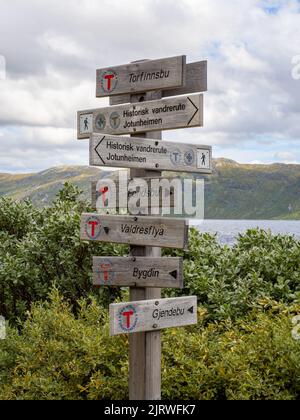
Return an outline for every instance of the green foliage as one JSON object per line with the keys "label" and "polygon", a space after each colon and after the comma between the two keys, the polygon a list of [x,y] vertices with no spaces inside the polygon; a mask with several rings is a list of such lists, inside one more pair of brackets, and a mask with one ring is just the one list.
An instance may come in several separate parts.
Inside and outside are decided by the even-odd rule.
{"label": "green foliage", "polygon": [[250,230],[243,235],[239,236],[237,244],[232,248],[219,245],[215,237],[207,234],[200,234],[195,230],[191,229],[189,251],[184,253],[180,251],[165,251],[165,255],[183,255],[185,259],[184,268],[185,287],[182,291],[172,290],[165,291],[167,296],[174,296],[191,294],[198,296],[198,300],[208,311],[210,320],[236,319],[244,316],[259,304],[262,299],[268,299],[277,300],[288,304],[299,299],[300,291],[300,242],[292,237],[279,235],[275,236],[262,230]]}
{"label": "green foliage", "polygon": [[49,303],[34,305],[28,319],[23,325],[22,334],[18,335],[14,329],[9,329],[7,340],[0,342],[0,399],[25,400],[52,400],[59,399],[63,400],[92,399],[122,399],[127,397],[127,378],[128,367],[127,350],[128,338],[123,336],[111,340],[108,331],[108,315],[102,306],[97,305],[95,299],[87,300],[81,300],[78,304],[79,310],[76,319],[70,307],[59,295],[58,290],[52,290]]}
{"label": "green foliage", "polygon": [[[90,207],[80,200],[80,190],[67,183],[50,208],[37,210],[29,202],[17,203],[5,198],[0,199],[0,312],[9,322],[8,339],[0,342],[0,399],[128,399],[128,336],[109,338],[107,304],[116,299],[128,299],[127,292],[119,289],[107,288],[95,289],[92,285],[92,256],[125,256],[129,249],[123,246],[81,241],[79,231],[81,213],[91,211]],[[221,246],[213,235],[199,233],[196,229],[191,229],[189,250],[185,252],[178,250],[164,250],[164,256],[183,256],[185,289],[181,290],[164,290],[164,296],[198,295],[200,321],[197,327],[167,330],[163,334],[163,398],[172,399],[300,399],[300,343],[293,340],[291,335],[293,315],[300,313],[300,242],[289,236],[273,235],[262,230],[251,230],[240,236],[235,247]]]}
{"label": "green foliage", "polygon": [[289,308],[269,301],[269,309],[267,313],[262,310],[253,310],[248,316],[234,324],[227,322],[211,324],[205,328],[205,323],[194,328],[170,331],[166,331],[163,350],[165,367],[163,381],[164,397],[169,399],[232,400],[295,400],[300,398],[300,343],[293,339],[291,333],[292,325],[291,321],[294,311],[299,311],[300,307]]}
{"label": "green foliage", "polygon": [[[171,329],[163,331],[163,363],[162,370],[163,398],[169,399],[234,400],[277,399],[294,400],[300,398],[300,343],[291,338],[292,316],[300,311],[300,306],[288,307],[267,300],[257,309],[235,324],[228,322],[213,323],[206,326],[207,311],[199,307],[199,325],[194,327]],[[109,323],[107,311],[97,304],[95,299],[82,299],[78,304],[80,309],[76,317],[68,304],[60,296],[57,290],[53,290],[48,303],[34,305],[28,318],[23,326],[21,335],[10,327],[7,340],[0,342],[0,399],[9,400],[77,400],[124,399],[128,398],[128,336],[109,337]]]}
{"label": "green foliage", "polygon": [[11,321],[24,317],[32,302],[46,299],[50,289],[55,283],[64,296],[66,296],[74,306],[79,298],[93,293],[106,304],[120,295],[120,291],[116,289],[95,290],[92,284],[92,257],[98,255],[122,255],[126,252],[126,248],[117,245],[86,242],[80,240],[80,217],[82,212],[91,210],[87,205],[79,200],[80,192],[78,188],[66,183],[52,207],[38,211],[28,203],[21,204],[5,199],[0,199],[0,312],[4,316]]}

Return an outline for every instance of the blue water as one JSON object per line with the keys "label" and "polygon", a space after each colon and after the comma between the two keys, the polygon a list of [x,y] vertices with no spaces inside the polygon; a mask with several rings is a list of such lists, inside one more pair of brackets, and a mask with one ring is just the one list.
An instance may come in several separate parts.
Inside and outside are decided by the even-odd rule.
{"label": "blue water", "polygon": [[190,223],[190,225],[194,225],[198,227],[201,232],[216,233],[219,243],[222,244],[232,245],[236,242],[236,238],[239,233],[242,233],[249,229],[255,228],[259,228],[267,230],[271,230],[272,233],[277,234],[286,234],[293,235],[300,240],[300,221],[273,221],[268,220],[264,221],[262,220],[258,221],[252,220],[206,220],[203,222],[195,221]]}

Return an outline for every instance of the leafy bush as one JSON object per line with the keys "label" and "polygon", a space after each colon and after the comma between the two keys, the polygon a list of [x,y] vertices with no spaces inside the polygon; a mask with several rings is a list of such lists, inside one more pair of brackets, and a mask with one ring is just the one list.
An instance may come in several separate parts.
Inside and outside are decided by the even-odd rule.
{"label": "leafy bush", "polygon": [[[185,287],[180,293],[176,290],[167,290],[166,295],[173,296],[190,294],[197,295],[200,303],[206,307],[209,313],[209,320],[237,319],[246,315],[250,311],[257,306],[259,301],[266,298],[282,302],[289,303],[299,300],[300,284],[300,242],[293,237],[280,235],[275,236],[268,232],[261,230],[250,230],[243,235],[239,235],[236,245],[231,248],[227,246],[222,246],[217,243],[216,237],[191,230],[190,237],[189,252],[176,251],[176,255],[183,255],[185,259],[184,270]],[[173,252],[165,251],[166,255],[173,255]]]}
{"label": "leafy bush", "polygon": [[[194,327],[171,329],[163,331],[163,364],[162,368],[163,398],[170,399],[198,399],[202,400],[221,399],[288,399],[292,400],[300,398],[300,343],[291,338],[292,316],[300,311],[300,306],[288,307],[269,301],[263,301],[259,309],[253,310],[248,316],[234,324],[229,322],[213,323],[206,326],[207,310],[199,308],[199,325]],[[58,290],[53,290],[49,303],[35,304],[19,335],[16,330],[9,328],[7,341],[0,342],[0,399],[13,400],[94,399],[128,399],[128,336],[109,337],[109,325],[107,311],[94,300],[82,299],[78,304],[80,309],[76,318],[71,308],[59,295]]]}
{"label": "leafy bush", "polygon": [[[79,229],[81,212],[92,211],[87,204],[79,200],[80,190],[67,183],[51,208],[37,210],[29,203],[16,203],[8,199],[0,199],[0,313],[14,323],[19,318],[23,319],[32,302],[45,300],[54,282],[64,297],[70,300],[76,312],[76,300],[92,294],[105,305],[122,295],[122,290],[115,288],[102,288],[98,290],[92,286],[92,256],[122,256],[128,254],[128,247],[101,243],[93,243],[80,240]],[[235,320],[248,314],[263,299],[268,298],[289,304],[298,299],[300,290],[300,242],[289,236],[274,236],[262,230],[250,230],[245,234],[239,236],[237,244],[232,248],[218,244],[215,236],[201,233],[195,229],[190,229],[189,251],[185,252],[178,250],[163,250],[164,256],[184,256],[184,282],[186,287],[182,290],[165,290],[164,296],[197,295],[199,302],[209,311],[207,321],[230,319]]]}
{"label": "leafy bush", "polygon": [[92,284],[92,257],[98,255],[122,255],[126,252],[126,248],[118,245],[86,242],[80,240],[80,217],[82,212],[91,211],[87,204],[79,201],[80,190],[67,183],[51,209],[36,210],[28,203],[21,204],[5,199],[0,199],[0,313],[14,323],[19,317],[23,319],[32,302],[46,299],[50,289],[55,282],[60,291],[75,305],[79,297],[88,296],[91,292],[106,304],[120,295],[120,291],[116,289],[95,290]]}

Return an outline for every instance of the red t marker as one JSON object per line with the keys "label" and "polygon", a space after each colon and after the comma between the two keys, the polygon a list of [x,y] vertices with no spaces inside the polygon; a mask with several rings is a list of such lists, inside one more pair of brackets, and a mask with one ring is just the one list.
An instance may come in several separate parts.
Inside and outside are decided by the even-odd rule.
{"label": "red t marker", "polygon": [[111,74],[107,74],[109,75],[105,75],[104,78],[106,81],[107,79],[107,90],[110,91],[111,89],[111,82],[115,77],[115,75]]}
{"label": "red t marker", "polygon": [[104,187],[100,189],[100,191],[102,195],[103,207],[105,207],[106,195],[106,194],[108,191],[108,187]]}
{"label": "red t marker", "polygon": [[98,227],[99,223],[96,221],[89,221],[88,223],[91,227],[91,236],[94,237],[95,235],[95,229],[97,225]]}
{"label": "red t marker", "polygon": [[123,316],[126,317],[126,328],[129,329],[130,327],[131,319],[130,319],[132,315],[133,317],[134,313],[133,311],[127,311],[129,312],[125,312],[124,311]]}
{"label": "red t marker", "polygon": [[104,281],[108,281],[109,279],[109,271],[108,271],[110,267],[110,265],[108,264],[102,264],[101,267],[102,271],[103,269]]}

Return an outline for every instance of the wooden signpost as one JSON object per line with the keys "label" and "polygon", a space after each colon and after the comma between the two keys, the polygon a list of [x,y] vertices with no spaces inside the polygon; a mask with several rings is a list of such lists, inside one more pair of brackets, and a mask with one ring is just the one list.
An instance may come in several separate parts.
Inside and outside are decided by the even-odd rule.
{"label": "wooden signpost", "polygon": [[156,100],[112,107],[80,111],[78,113],[78,139],[84,139],[89,138],[91,134],[96,133],[117,135],[126,134],[145,133],[145,132],[194,127],[199,127],[203,126],[203,94],[197,95],[185,96],[161,100]]}
{"label": "wooden signpost", "polygon": [[188,240],[188,225],[186,221],[159,217],[155,218],[151,217],[118,216],[93,214],[82,214],[81,223],[81,240],[116,243],[144,246],[151,246],[171,248],[186,249]]}
{"label": "wooden signpost", "polygon": [[157,331],[165,328],[178,327],[197,324],[197,296],[189,297],[140,301],[118,304],[110,304],[110,331],[111,335],[142,332],[149,331]]}
{"label": "wooden signpost", "polygon": [[185,83],[185,72],[186,56],[173,57],[157,60],[151,60],[97,70],[96,97],[103,97],[124,94],[145,92],[157,89],[162,89],[181,88]]}
{"label": "wooden signpost", "polygon": [[140,138],[117,137],[93,134],[90,139],[90,166],[100,166],[134,168],[140,168],[142,166],[147,169],[166,171],[199,173],[208,174],[212,174],[212,147],[206,146],[151,140]]}
{"label": "wooden signpost", "polygon": [[[207,90],[207,61],[186,64],[186,56],[180,56],[160,60],[144,61],[97,70],[96,97],[110,96],[110,104],[116,106],[77,112],[78,139],[90,138],[90,165],[131,168],[129,178],[161,178],[162,170],[208,174],[212,173],[212,147],[162,141],[162,130],[203,126],[203,95],[198,93]],[[197,324],[197,297],[187,297],[172,299],[161,299],[161,287],[183,288],[182,258],[162,258],[161,247],[187,249],[188,241],[188,224],[185,220],[159,217],[125,216],[102,215],[96,214],[82,214],[81,225],[81,240],[130,244],[130,257],[93,257],[93,277],[95,286],[130,287],[130,303],[110,304],[110,335],[129,334],[129,395],[131,400],[159,400],[161,396],[161,329]],[[101,183],[93,186],[93,206],[102,199],[104,208],[109,189],[101,188]],[[128,194],[137,192],[130,191],[127,185],[118,185],[117,189],[124,189],[124,194],[120,195],[116,206],[121,208],[124,196],[127,204]],[[122,134],[131,134],[130,138],[115,137]],[[161,194],[157,185],[155,193]],[[159,200],[159,206],[164,202]]]}
{"label": "wooden signpost", "polygon": [[[162,93],[162,98],[183,95],[207,91],[207,61],[199,61],[201,62],[190,63],[186,65],[186,77],[185,84],[181,87],[170,89],[163,88]],[[118,105],[132,102],[131,101],[131,94],[122,94],[124,95],[112,96],[110,98],[110,105]]]}
{"label": "wooden signpost", "polygon": [[[158,200],[159,208],[163,210],[163,206],[166,205],[170,208],[174,208],[175,203],[174,200],[174,191],[172,187],[176,181],[181,182],[181,180],[177,178],[138,178],[135,180],[142,180],[147,186],[141,188],[137,182],[136,184],[134,179],[129,179],[125,184],[118,181],[114,181],[114,185],[115,187],[113,191],[111,189],[110,180],[105,178],[97,182],[93,181],[91,184],[91,190],[92,192],[91,196],[92,208],[98,210],[108,210],[113,209],[117,211],[124,209],[128,210],[128,206],[121,203],[120,201],[120,197],[126,197],[130,200],[139,194],[142,197],[148,197],[148,204],[147,208],[150,208],[151,202],[154,196]],[[115,194],[116,200],[111,199],[110,194]],[[169,186],[164,186],[165,181],[169,181]],[[135,216],[137,208],[133,207]],[[139,207],[139,211],[141,211],[142,207]]]}
{"label": "wooden signpost", "polygon": [[93,257],[93,278],[95,286],[108,286],[131,287],[143,287],[166,288],[183,288],[183,263],[182,258],[164,258],[130,257]]}

